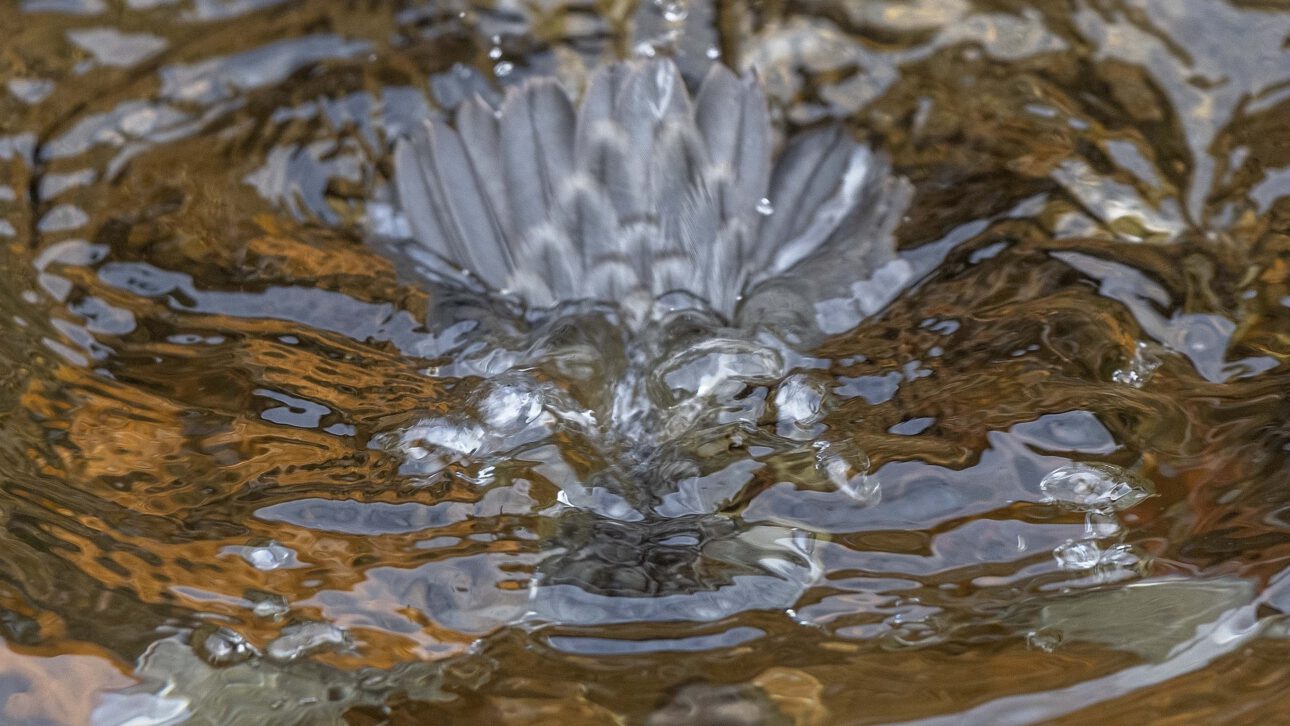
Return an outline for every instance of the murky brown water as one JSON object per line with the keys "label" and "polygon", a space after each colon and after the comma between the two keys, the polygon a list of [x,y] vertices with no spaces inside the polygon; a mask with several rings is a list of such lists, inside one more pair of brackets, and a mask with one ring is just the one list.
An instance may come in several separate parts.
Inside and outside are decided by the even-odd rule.
{"label": "murky brown water", "polygon": [[[18,0],[0,6],[0,416],[0,722],[20,724],[269,723],[995,723],[1175,720],[1244,724],[1277,718],[1287,704],[1290,502],[1290,7],[1274,0],[986,0],[689,2],[436,2],[220,0]],[[801,365],[838,400],[799,451],[762,445],[775,430],[773,415],[705,456],[703,477],[676,480],[709,508],[667,533],[580,520],[561,496],[596,467],[577,437],[564,430],[485,460],[401,447],[478,399],[489,384],[447,359],[441,295],[368,243],[391,176],[390,142],[430,113],[542,74],[577,87],[597,61],[644,52],[672,54],[691,80],[715,59],[759,72],[784,130],[836,119],[889,155],[914,194],[895,235],[911,275],[884,309],[812,346]],[[546,591],[548,617],[513,617],[536,577],[575,582],[576,567],[646,574],[655,594],[627,618],[561,608],[559,587]],[[869,463],[863,494],[810,475],[822,443]],[[709,617],[653,604],[734,587],[745,576],[756,594]],[[786,384],[749,380],[734,398],[761,406]],[[1101,466],[1070,475],[1072,461]]]}

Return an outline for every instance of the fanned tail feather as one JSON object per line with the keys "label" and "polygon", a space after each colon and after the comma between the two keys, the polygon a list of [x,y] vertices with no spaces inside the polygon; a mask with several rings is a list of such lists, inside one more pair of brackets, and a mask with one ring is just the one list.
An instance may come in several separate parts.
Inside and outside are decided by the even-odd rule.
{"label": "fanned tail feather", "polygon": [[[847,233],[883,193],[886,165],[839,126],[810,132],[791,139],[773,164],[773,134],[765,98],[756,79],[715,64],[693,99],[671,60],[612,63],[595,71],[577,107],[553,80],[533,80],[512,91],[496,111],[480,99],[461,104],[452,125],[437,120],[398,144],[395,155],[396,192],[416,240],[444,263],[436,272],[449,276],[467,274],[485,286],[539,308],[579,299],[622,301],[682,290],[704,299],[720,312],[731,317],[743,293],[843,244],[886,245],[886,253],[864,258],[890,257],[890,242],[884,239],[848,239]],[[763,214],[763,199],[769,199],[775,212]]]}

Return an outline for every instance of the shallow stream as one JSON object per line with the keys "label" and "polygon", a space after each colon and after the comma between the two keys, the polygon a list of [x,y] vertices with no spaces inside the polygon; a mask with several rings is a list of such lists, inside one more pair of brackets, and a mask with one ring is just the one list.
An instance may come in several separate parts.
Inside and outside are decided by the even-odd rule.
{"label": "shallow stream", "polygon": [[[299,0],[13,0],[0,5],[0,716],[4,724],[634,723],[773,724],[1141,722],[1256,723],[1282,717],[1290,690],[1290,7],[1276,0],[671,0]],[[607,436],[602,395],[640,351],[614,311],[591,305],[536,319],[444,287],[373,240],[407,228],[391,195],[394,139],[478,95],[493,100],[530,78],[553,76],[574,93],[600,63],[637,57],[671,56],[693,89],[714,62],[758,74],[781,138],[836,122],[890,161],[891,223],[855,231],[896,244],[895,258],[848,281],[803,334],[731,332],[702,315],[662,329],[664,361],[642,385],[662,416]]]}

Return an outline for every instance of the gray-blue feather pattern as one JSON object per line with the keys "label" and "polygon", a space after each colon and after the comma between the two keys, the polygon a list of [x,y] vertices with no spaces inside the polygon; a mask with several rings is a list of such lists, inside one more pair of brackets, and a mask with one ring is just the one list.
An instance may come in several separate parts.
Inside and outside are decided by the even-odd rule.
{"label": "gray-blue feather pattern", "polygon": [[[754,76],[739,77],[720,64],[714,65],[693,99],[671,60],[616,62],[595,70],[577,107],[554,79],[533,80],[511,91],[497,110],[478,98],[460,105],[453,125],[437,119],[397,145],[395,161],[396,192],[415,239],[444,264],[433,272],[448,277],[466,277],[535,309],[581,299],[616,301],[639,314],[658,296],[678,290],[704,299],[718,312],[732,319],[741,298],[759,285],[792,272],[798,265],[848,244],[890,245],[886,239],[855,239],[847,233],[881,193],[888,172],[884,161],[836,125],[792,137],[777,156],[766,98]],[[878,263],[891,254],[846,256]],[[873,270],[851,270],[851,279],[861,279]]]}

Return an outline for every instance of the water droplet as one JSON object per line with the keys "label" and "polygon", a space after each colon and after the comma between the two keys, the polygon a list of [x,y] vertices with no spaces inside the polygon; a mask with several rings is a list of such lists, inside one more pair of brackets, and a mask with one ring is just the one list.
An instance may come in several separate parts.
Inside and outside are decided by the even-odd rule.
{"label": "water droplet", "polygon": [[267,655],[276,660],[289,661],[298,659],[314,651],[327,647],[342,645],[346,642],[346,635],[343,630],[329,623],[317,622],[309,622],[286,627],[280,636],[271,642],[267,648]]}
{"label": "water droplet", "polygon": [[1040,650],[1046,653],[1052,653],[1062,642],[1062,634],[1058,631],[1046,628],[1028,632],[1026,636],[1026,643],[1030,648]]}
{"label": "water droplet", "polygon": [[489,58],[495,61],[500,60],[503,55],[502,49],[498,46],[493,46],[488,52]]}
{"label": "water droplet", "polygon": [[1130,568],[1138,564],[1139,558],[1133,550],[1132,546],[1128,544],[1118,544],[1109,548],[1105,551],[1100,559],[1099,564],[1106,566],[1121,568]]}
{"label": "water droplet", "polygon": [[802,374],[791,375],[780,383],[775,396],[775,404],[781,424],[795,426],[806,426],[818,420],[822,412],[824,389],[819,383]]}
{"label": "water droplet", "polygon": [[500,78],[509,75],[514,69],[513,63],[507,61],[503,61],[496,64],[493,69],[496,76]]}
{"label": "water droplet", "polygon": [[655,5],[662,11],[664,19],[670,23],[679,23],[684,22],[688,15],[688,9],[686,0],[655,0]]}
{"label": "water droplet", "polygon": [[483,446],[484,433],[477,425],[456,423],[446,419],[428,419],[409,429],[402,437],[400,445],[408,456],[415,460],[421,460],[426,458],[437,450],[458,454],[473,454]]}
{"label": "water droplet", "polygon": [[1125,510],[1154,495],[1150,483],[1112,465],[1077,463],[1057,468],[1044,477],[1039,486],[1047,502],[1069,509],[1106,512]]}
{"label": "water droplet", "polygon": [[882,494],[879,479],[854,466],[840,456],[833,455],[827,457],[821,462],[821,466],[830,483],[839,491],[844,493],[857,502],[869,506],[879,504]]}
{"label": "water droplet", "polygon": [[711,60],[716,60],[720,58],[721,52],[719,48],[715,46],[708,48],[705,52],[706,57]]}
{"label": "water droplet", "polygon": [[273,542],[263,546],[243,548],[241,555],[249,564],[262,571],[272,571],[291,564],[295,554],[291,549]]}
{"label": "water droplet", "polygon": [[1053,555],[1061,569],[1069,571],[1081,571],[1093,569],[1098,565],[1102,555],[1101,550],[1096,543],[1089,541],[1068,541],[1053,550]]}
{"label": "water droplet", "polygon": [[774,206],[768,198],[762,198],[758,203],[756,207],[756,211],[763,216],[768,216],[774,214]]}
{"label": "water droplet", "polygon": [[245,661],[259,654],[257,649],[239,633],[225,627],[212,628],[203,627],[194,632],[193,645],[198,654],[210,664],[216,666],[225,666]]}
{"label": "water droplet", "polygon": [[1162,362],[1150,349],[1146,343],[1138,342],[1133,357],[1127,362],[1125,367],[1115,371],[1112,375],[1113,382],[1137,388],[1141,388],[1149,379]]}
{"label": "water droplet", "polygon": [[1109,513],[1095,511],[1086,513],[1085,520],[1085,537],[1092,539],[1103,539],[1113,537],[1119,534],[1122,529],[1119,519],[1114,515]]}
{"label": "water droplet", "polygon": [[290,610],[285,598],[280,596],[272,595],[260,600],[255,603],[252,608],[252,613],[257,617],[269,619],[276,619],[284,615]]}
{"label": "water droplet", "polygon": [[521,430],[539,417],[543,411],[544,399],[541,390],[526,381],[503,381],[494,382],[487,393],[477,405],[481,418],[491,431],[501,434],[509,434]]}

